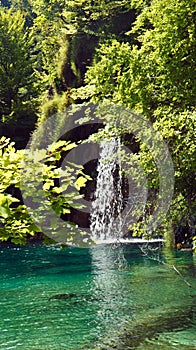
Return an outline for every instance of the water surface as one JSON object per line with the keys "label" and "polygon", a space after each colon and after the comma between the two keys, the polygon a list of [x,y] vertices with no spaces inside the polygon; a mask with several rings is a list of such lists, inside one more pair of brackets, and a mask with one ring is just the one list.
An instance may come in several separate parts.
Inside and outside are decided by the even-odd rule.
{"label": "water surface", "polygon": [[[150,250],[145,257],[137,245],[130,244],[114,250],[112,245],[101,245],[90,249],[68,248],[63,250],[56,246],[42,246],[32,245],[24,247],[14,247],[0,248],[0,349],[44,350],[115,349],[160,349],[164,350],[173,349],[185,350],[196,349],[195,333],[196,329],[195,312],[196,289],[195,274],[196,264],[191,252],[185,252]],[[183,278],[172,268],[174,264]],[[58,298],[58,294],[64,294],[68,297]],[[160,262],[148,258],[159,258]],[[123,259],[122,249],[126,260]]]}

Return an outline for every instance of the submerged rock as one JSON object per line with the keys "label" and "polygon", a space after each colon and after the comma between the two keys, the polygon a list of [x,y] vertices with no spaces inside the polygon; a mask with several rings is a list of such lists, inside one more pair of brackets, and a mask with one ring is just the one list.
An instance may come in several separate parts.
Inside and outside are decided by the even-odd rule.
{"label": "submerged rock", "polygon": [[73,299],[73,301],[77,303],[83,301],[81,302],[91,300],[95,301],[96,299],[92,296],[84,294],[67,293],[62,293],[64,294],[59,294],[53,295],[48,299],[49,301],[54,300],[65,300],[69,301]]}
{"label": "submerged rock", "polygon": [[76,298],[77,296],[77,294],[73,293],[67,293],[63,294],[60,294],[54,295],[49,298],[49,302],[51,300],[69,300],[73,298]]}

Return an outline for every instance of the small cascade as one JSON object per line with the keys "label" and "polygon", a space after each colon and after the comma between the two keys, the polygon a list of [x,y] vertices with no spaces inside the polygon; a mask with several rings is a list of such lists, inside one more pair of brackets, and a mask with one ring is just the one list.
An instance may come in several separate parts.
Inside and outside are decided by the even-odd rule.
{"label": "small cascade", "polygon": [[92,203],[91,224],[90,228],[92,233],[92,238],[96,241],[118,240],[122,234],[122,212],[123,206],[122,183],[122,172],[120,158],[120,148],[121,150],[120,138],[114,138],[114,137],[109,140],[102,141],[100,148],[100,157],[97,169],[98,174],[97,179],[97,184],[95,194],[95,199]]}

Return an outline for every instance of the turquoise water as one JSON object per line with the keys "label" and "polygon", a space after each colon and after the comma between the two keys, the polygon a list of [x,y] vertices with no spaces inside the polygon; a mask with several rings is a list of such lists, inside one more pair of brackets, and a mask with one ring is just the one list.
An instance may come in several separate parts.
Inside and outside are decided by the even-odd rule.
{"label": "turquoise water", "polygon": [[[196,349],[196,323],[195,319],[196,283],[195,279],[196,261],[190,252],[184,252],[152,250],[147,252],[147,256],[143,255],[137,245],[127,245],[123,247],[123,253],[127,262],[127,267],[123,258],[122,249],[112,249],[111,245],[102,245],[90,249],[68,248],[63,250],[56,246],[43,246],[31,245],[24,247],[18,247],[0,248],[0,349],[44,350],[108,349],[142,349],[161,350],[176,349],[182,350],[189,349]],[[148,258],[157,258],[168,265]],[[182,276],[173,269],[174,264]],[[66,294],[59,298],[58,294]],[[71,298],[65,297],[71,293]]]}

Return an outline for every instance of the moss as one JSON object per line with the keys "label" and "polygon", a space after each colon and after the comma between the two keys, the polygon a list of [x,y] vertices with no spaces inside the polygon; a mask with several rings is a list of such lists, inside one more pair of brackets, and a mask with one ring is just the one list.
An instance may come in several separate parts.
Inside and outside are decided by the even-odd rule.
{"label": "moss", "polygon": [[59,53],[57,61],[57,75],[60,80],[64,83],[65,87],[66,88],[75,87],[77,79],[75,65],[74,66],[74,61],[72,58],[73,55],[72,50],[72,39],[68,38],[66,38],[61,47],[59,51]]}
{"label": "moss", "polygon": [[52,99],[48,99],[43,103],[41,107],[41,111],[40,116],[38,120],[38,126],[46,120],[53,115],[63,111],[65,108],[69,106],[70,102],[69,95],[69,91],[67,91],[61,94],[61,95],[56,93]]}

